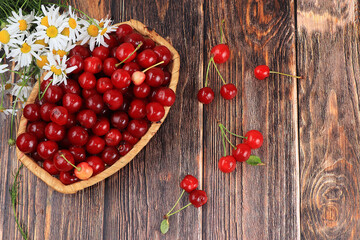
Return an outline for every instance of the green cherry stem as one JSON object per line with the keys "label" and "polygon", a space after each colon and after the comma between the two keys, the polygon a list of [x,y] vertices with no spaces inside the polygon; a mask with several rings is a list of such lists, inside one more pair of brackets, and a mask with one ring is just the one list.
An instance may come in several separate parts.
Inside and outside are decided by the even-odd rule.
{"label": "green cherry stem", "polygon": [[292,75],[279,72],[274,71],[270,71],[270,73],[275,74],[283,75],[286,76],[300,79],[304,79],[303,78],[302,76],[296,76]]}
{"label": "green cherry stem", "polygon": [[40,100],[43,98],[46,92],[50,85],[52,85],[53,79],[52,79],[48,85],[46,87],[44,91],[39,99]]}
{"label": "green cherry stem", "polygon": [[224,152],[224,158],[226,155],[226,151],[225,136],[224,132],[221,128],[220,126],[222,138],[222,140]]}
{"label": "green cherry stem", "polygon": [[187,205],[172,213],[166,216],[169,217],[177,213],[190,206],[191,205],[193,204],[191,203],[187,204]]}
{"label": "green cherry stem", "polygon": [[77,167],[68,160],[67,159],[64,154],[61,154],[60,156],[65,159],[68,163],[78,171],[81,171],[81,167]]}
{"label": "green cherry stem", "polygon": [[169,215],[174,209],[178,204],[183,195],[184,195],[185,191],[186,190],[183,190],[180,196],[177,200],[175,204],[171,209],[166,215],[166,216],[170,216]]}
{"label": "green cherry stem", "polygon": [[159,62],[149,67],[142,71],[144,73],[152,68],[153,68],[164,63],[164,61],[160,61],[162,62]]}
{"label": "green cherry stem", "polygon": [[246,139],[248,138],[240,135],[238,135],[234,133],[233,133],[226,128],[222,123],[221,125],[225,131],[232,135],[240,138]]}
{"label": "green cherry stem", "polygon": [[224,84],[226,84],[226,82],[223,78],[220,72],[217,67],[215,62],[214,61],[212,57],[210,60],[213,64],[215,68],[223,83]]}
{"label": "green cherry stem", "polygon": [[137,46],[134,51],[130,54],[129,55],[129,56],[124,59],[124,60],[117,64],[115,64],[115,66],[116,68],[126,61],[128,59],[141,47],[143,43],[142,42],[138,45]]}
{"label": "green cherry stem", "polygon": [[212,56],[208,64],[206,72],[205,85],[206,88],[208,84],[208,75],[211,63],[211,62],[213,58]]}
{"label": "green cherry stem", "polygon": [[222,45],[224,43],[223,38],[224,34],[223,33],[223,29],[222,25],[225,23],[225,19],[223,19],[220,24],[220,28],[221,40]]}
{"label": "green cherry stem", "polygon": [[223,134],[228,143],[230,144],[232,148],[236,148],[231,142],[227,136],[226,135],[223,128],[221,127],[220,126],[222,133],[223,131]]}

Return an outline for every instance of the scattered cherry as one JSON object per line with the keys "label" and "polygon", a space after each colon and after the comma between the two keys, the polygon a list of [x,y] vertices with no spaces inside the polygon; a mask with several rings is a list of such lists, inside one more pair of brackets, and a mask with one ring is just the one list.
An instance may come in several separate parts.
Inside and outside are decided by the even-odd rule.
{"label": "scattered cherry", "polygon": [[235,170],[236,164],[236,159],[232,156],[223,156],[225,157],[221,157],[219,161],[218,166],[221,171],[225,173],[229,173]]}
{"label": "scattered cherry", "polygon": [[249,130],[245,135],[246,140],[243,142],[251,147],[251,149],[256,149],[262,146],[263,142],[263,136],[259,131],[255,130]]}
{"label": "scattered cherry", "polygon": [[207,200],[208,199],[205,191],[201,190],[195,190],[191,192],[189,196],[189,199],[192,205],[194,205],[194,207],[198,208],[206,204]]}
{"label": "scattered cherry", "polygon": [[213,91],[210,87],[205,87],[200,89],[197,95],[198,101],[199,101],[204,104],[208,104],[212,102],[215,96],[214,92]]}
{"label": "scattered cherry", "polygon": [[251,149],[249,145],[247,144],[242,143],[237,145],[236,148],[233,149],[232,154],[235,159],[240,162],[244,162],[244,161],[248,160],[251,154]]}
{"label": "scattered cherry", "polygon": [[304,77],[300,76],[296,76],[288,74],[272,71],[270,71],[270,68],[266,65],[259,65],[254,69],[254,73],[255,77],[259,80],[263,80],[271,75],[270,74],[270,73],[282,75],[286,76],[291,77],[302,79]]}
{"label": "scattered cherry", "polygon": [[182,181],[181,180],[180,187],[183,189],[187,192],[189,193],[195,190],[198,186],[198,179],[191,175],[186,175]]}
{"label": "scattered cherry", "polygon": [[226,84],[222,86],[220,92],[222,96],[224,99],[229,100],[233,99],[236,95],[237,93],[237,89],[235,85],[230,83],[228,84]]}

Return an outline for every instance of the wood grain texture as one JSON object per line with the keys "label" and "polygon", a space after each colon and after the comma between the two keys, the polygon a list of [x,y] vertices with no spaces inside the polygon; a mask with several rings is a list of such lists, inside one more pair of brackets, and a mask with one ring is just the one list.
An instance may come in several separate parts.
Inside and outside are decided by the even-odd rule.
{"label": "wood grain texture", "polygon": [[298,17],[298,53],[299,72],[306,72],[306,80],[299,82],[299,110],[300,144],[301,188],[301,234],[304,239],[359,239],[360,233],[360,222],[359,149],[359,76],[359,35],[357,19],[357,8],[354,1],[328,1],[318,4],[314,1],[304,0],[299,0],[297,5]]}

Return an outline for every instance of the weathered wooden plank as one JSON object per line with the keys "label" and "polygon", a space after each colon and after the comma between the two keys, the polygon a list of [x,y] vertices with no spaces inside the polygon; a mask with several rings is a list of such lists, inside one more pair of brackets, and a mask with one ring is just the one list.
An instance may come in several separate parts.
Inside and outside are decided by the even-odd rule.
{"label": "weathered wooden plank", "polygon": [[[206,1],[205,23],[206,41],[204,54],[208,56],[212,46],[220,43],[219,22],[225,18],[225,35],[232,51],[230,61],[218,67],[226,80],[235,84],[238,88],[238,96],[230,101],[224,100],[220,94],[221,82],[214,69],[210,75],[210,84],[216,95],[214,102],[204,108],[204,185],[210,196],[208,204],[203,213],[203,239],[299,239],[298,179],[299,173],[297,153],[297,80],[292,78],[273,76],[263,81],[256,80],[252,74],[256,65],[267,64],[270,68],[284,72],[295,73],[295,68],[294,5],[292,1],[250,1]],[[220,131],[217,125],[217,118],[232,131],[242,134],[251,129],[259,129],[264,134],[264,143],[261,148],[252,152],[262,158],[266,165],[256,167],[238,163],[237,168],[233,173],[225,174],[218,169],[218,162],[223,152]]]}
{"label": "weathered wooden plank", "polygon": [[324,1],[320,3],[308,0],[299,0],[297,4],[298,40],[298,57],[299,71],[306,73],[306,80],[299,82],[299,107],[301,187],[301,236],[305,239],[359,239],[360,233],[360,202],[359,169],[360,165],[359,154],[359,86],[359,38],[357,6],[356,1]]}
{"label": "weathered wooden plank", "polygon": [[[164,124],[145,149],[127,166],[106,181],[106,189],[104,231],[104,239],[157,239],[163,237],[159,230],[161,220],[163,216],[172,206],[181,192],[178,186],[183,176],[187,174],[192,174],[198,177],[201,182],[202,174],[202,109],[198,104],[195,96],[199,85],[199,80],[202,75],[203,55],[198,53],[203,52],[203,7],[201,1],[131,1],[131,5],[127,1],[112,2],[112,15],[116,21],[122,20],[137,19],[152,28],[158,33],[171,41],[181,56],[181,72],[178,86],[176,103],[172,108]],[[171,228],[164,238],[171,239],[200,239],[202,230],[201,211],[190,208],[180,214],[176,215],[170,219]],[[184,205],[189,201],[185,197],[180,204]]]}

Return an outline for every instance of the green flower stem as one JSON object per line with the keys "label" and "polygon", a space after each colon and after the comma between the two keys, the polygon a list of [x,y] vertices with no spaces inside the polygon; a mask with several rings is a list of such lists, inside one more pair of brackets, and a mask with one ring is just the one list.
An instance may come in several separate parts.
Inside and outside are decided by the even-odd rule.
{"label": "green flower stem", "polygon": [[224,84],[226,84],[226,82],[223,78],[220,72],[217,67],[215,62],[214,61],[212,57],[210,60],[213,64],[215,68],[223,83]]}
{"label": "green flower stem", "polygon": [[149,67],[142,71],[144,73],[152,68],[153,68],[164,63],[164,61],[160,61],[162,62],[159,62]]}
{"label": "green flower stem", "polygon": [[5,91],[4,86],[4,77],[5,79],[3,72],[1,75],[1,82],[2,88],[1,97],[0,110],[3,110],[4,94]]}
{"label": "green flower stem", "polygon": [[143,43],[140,43],[130,55],[122,61],[120,63],[116,64],[115,65],[116,68],[126,61],[128,59],[141,47]]}
{"label": "green flower stem", "polygon": [[212,56],[208,64],[206,74],[205,83],[205,87],[207,87],[208,83],[208,75],[211,63],[211,62],[213,58]]}
{"label": "green flower stem", "polygon": [[19,75],[23,74],[23,73],[9,69],[7,70],[10,72],[11,72],[15,73]]}
{"label": "green flower stem", "polygon": [[191,203],[190,203],[185,206],[174,212],[167,216],[169,217],[177,213],[190,206],[191,205],[193,204]]}
{"label": "green flower stem", "polygon": [[298,78],[299,79],[303,79],[303,77],[301,76],[296,76],[292,75],[279,72],[274,71],[270,71],[270,73],[282,75],[290,77]]}
{"label": "green flower stem", "polygon": [[166,215],[166,216],[170,216],[169,215],[174,209],[178,204],[183,195],[184,195],[185,191],[186,190],[183,190],[180,196],[173,207],[171,209]]}

